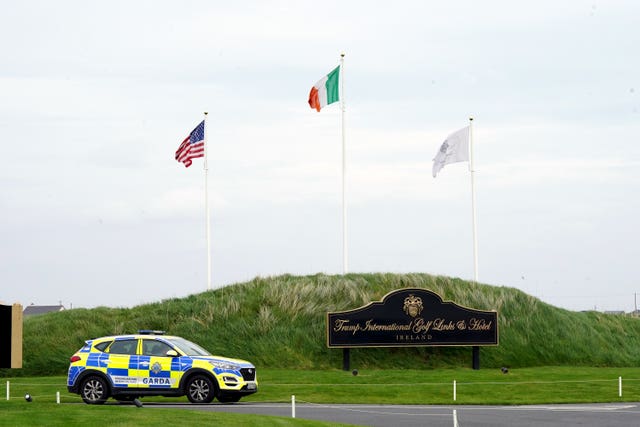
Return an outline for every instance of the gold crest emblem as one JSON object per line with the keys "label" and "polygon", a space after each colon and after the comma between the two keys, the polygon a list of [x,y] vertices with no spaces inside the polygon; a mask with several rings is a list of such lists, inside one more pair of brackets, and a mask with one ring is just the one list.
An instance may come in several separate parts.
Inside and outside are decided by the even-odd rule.
{"label": "gold crest emblem", "polygon": [[423,305],[421,297],[417,297],[412,294],[404,299],[404,305],[403,309],[406,314],[412,316],[410,317],[415,317],[419,315],[423,309]]}

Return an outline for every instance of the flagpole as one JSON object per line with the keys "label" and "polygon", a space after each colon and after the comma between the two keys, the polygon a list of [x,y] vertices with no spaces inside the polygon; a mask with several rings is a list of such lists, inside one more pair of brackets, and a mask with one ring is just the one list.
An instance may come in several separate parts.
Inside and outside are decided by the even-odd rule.
{"label": "flagpole", "polygon": [[342,142],[342,220],[343,254],[343,267],[342,272],[344,276],[348,271],[348,260],[347,231],[347,219],[346,196],[346,187],[345,183],[346,179],[346,154],[345,131],[345,111],[344,78],[344,62],[345,52],[341,53],[340,66],[341,87],[340,90],[341,112]]}
{"label": "flagpole", "polygon": [[478,265],[477,230],[476,211],[475,188],[474,174],[475,172],[474,166],[473,143],[473,117],[469,117],[469,144],[470,160],[469,164],[471,180],[472,213],[472,223],[473,245],[474,271],[474,282],[478,282]]}
{"label": "flagpole", "polygon": [[207,256],[207,290],[211,290],[211,257],[210,234],[210,214],[208,192],[208,152],[207,131],[207,127],[206,123],[208,112],[204,112],[204,160],[205,193],[206,234]]}

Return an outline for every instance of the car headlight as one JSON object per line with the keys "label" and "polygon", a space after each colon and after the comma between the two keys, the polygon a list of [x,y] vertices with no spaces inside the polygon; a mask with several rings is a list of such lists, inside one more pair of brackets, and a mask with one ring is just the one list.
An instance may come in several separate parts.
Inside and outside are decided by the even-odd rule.
{"label": "car headlight", "polygon": [[214,368],[216,368],[226,370],[230,370],[239,371],[240,367],[231,363],[223,361],[209,361]]}

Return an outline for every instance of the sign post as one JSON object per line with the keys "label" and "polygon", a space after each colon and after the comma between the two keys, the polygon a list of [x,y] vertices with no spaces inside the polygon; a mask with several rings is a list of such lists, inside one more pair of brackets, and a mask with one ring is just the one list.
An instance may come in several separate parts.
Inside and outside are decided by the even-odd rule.
{"label": "sign post", "polygon": [[343,348],[343,370],[345,371],[349,371],[350,369],[350,349],[348,348]]}

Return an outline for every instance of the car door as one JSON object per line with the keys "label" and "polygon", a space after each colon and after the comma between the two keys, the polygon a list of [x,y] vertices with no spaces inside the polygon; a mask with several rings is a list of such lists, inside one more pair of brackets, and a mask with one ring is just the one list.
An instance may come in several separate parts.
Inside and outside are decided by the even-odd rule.
{"label": "car door", "polygon": [[165,389],[178,387],[179,380],[178,371],[173,374],[171,370],[173,358],[166,353],[173,348],[166,343],[155,338],[142,338],[142,353],[139,357],[138,369],[142,379],[141,387],[146,388],[154,388]]}
{"label": "car door", "polygon": [[107,375],[115,387],[130,388],[134,388],[138,386],[137,370],[138,368],[138,359],[137,352],[139,340],[134,338],[116,338],[105,351],[109,358],[104,361],[107,365]]}

